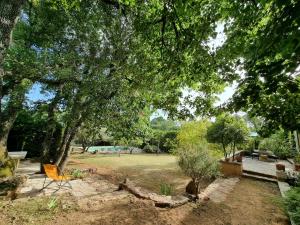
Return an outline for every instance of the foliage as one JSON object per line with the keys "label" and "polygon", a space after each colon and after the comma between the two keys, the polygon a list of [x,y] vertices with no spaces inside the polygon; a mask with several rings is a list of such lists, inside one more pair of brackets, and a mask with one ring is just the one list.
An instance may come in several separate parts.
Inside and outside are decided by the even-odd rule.
{"label": "foliage", "polygon": [[71,171],[71,177],[74,179],[81,179],[85,177],[86,175],[84,172],[79,169],[75,169]]}
{"label": "foliage", "polygon": [[264,119],[263,130],[269,132],[273,132],[277,130],[281,127],[286,130],[299,130],[300,126],[299,113],[300,106],[299,97],[299,55],[300,51],[299,42],[299,36],[300,32],[298,26],[300,19],[299,13],[300,1],[293,1],[267,0],[269,1],[224,1],[223,16],[224,14],[226,40],[218,54],[222,55],[229,65],[233,64],[238,70],[243,71],[243,76],[237,79],[238,85],[237,90],[232,99],[232,104],[228,104],[236,111],[246,111],[252,116],[259,116]]}
{"label": "foliage", "polygon": [[300,164],[300,154],[298,153],[294,158],[294,162]]}
{"label": "foliage", "polygon": [[160,194],[164,195],[169,196],[173,194],[174,188],[172,184],[164,183],[164,182],[160,184]]}
{"label": "foliage", "polygon": [[[43,156],[48,154],[53,132],[59,122],[64,128],[62,138],[58,142],[56,164],[63,167],[69,154],[70,144],[81,126],[97,121],[97,128],[106,128],[117,141],[124,138],[129,142],[131,138],[149,139],[151,131],[145,126],[139,126],[140,114],[147,108],[153,110],[160,108],[168,112],[171,118],[183,118],[198,115],[211,115],[216,112],[214,105],[217,94],[236,79],[239,84],[232,103],[228,105],[230,109],[249,111],[250,116],[261,116],[264,120],[264,125],[272,131],[280,126],[287,130],[299,129],[299,83],[298,72],[299,50],[299,1],[286,1],[272,0],[259,2],[253,1],[167,1],[113,1],[46,0],[44,1],[27,1],[22,10],[21,18],[15,27],[13,22],[7,31],[7,35],[14,29],[12,45],[5,41],[3,59],[0,64],[1,115],[0,128],[0,160],[5,157],[7,136],[17,115],[21,110],[25,99],[25,94],[33,84],[39,84],[44,92],[52,97],[42,102],[49,106],[47,112],[47,127],[42,145]],[[217,35],[216,28],[220,23],[225,25],[226,42],[218,48],[213,48],[210,43]],[[165,135],[158,131],[154,136],[158,146],[165,146],[159,139]],[[195,96],[183,94],[186,89],[197,92]],[[226,148],[232,141],[222,141],[226,156]],[[245,76],[241,77],[234,70],[245,71]],[[242,135],[232,143],[242,142]],[[23,5],[20,4],[15,12],[19,12]],[[190,108],[196,109],[194,113],[190,113]]]}
{"label": "foliage", "polygon": [[[43,142],[45,135],[47,123],[47,119],[44,112],[40,110],[31,109],[24,109],[19,113],[13,126],[9,134],[8,139],[8,149],[15,151],[27,151],[27,157],[40,157],[42,149],[41,148],[41,143]],[[52,141],[51,142],[51,150],[50,148],[51,153],[55,154],[55,150],[58,146],[62,130],[60,123],[56,123],[56,128],[54,132]]]}
{"label": "foliage", "polygon": [[201,120],[203,121],[192,121],[183,123],[179,131],[177,136],[178,144],[179,147],[183,146],[194,145],[202,145],[206,147],[207,145],[206,135],[208,127],[210,126],[210,122],[206,120]]}
{"label": "foliage", "polygon": [[158,117],[153,119],[152,119],[150,124],[151,128],[155,130],[168,131],[176,131],[178,128],[178,124],[175,122],[169,119],[165,119],[162,117]]}
{"label": "foliage", "polygon": [[96,142],[100,142],[103,141],[105,136],[107,137],[106,132],[105,134],[105,129],[101,129],[101,126],[97,126],[95,122],[93,123],[90,121],[86,121],[80,128],[76,134],[75,138],[75,143],[81,144],[83,149],[83,151],[87,151],[87,149],[91,146],[96,145]]}
{"label": "foliage", "polygon": [[293,187],[295,188],[291,188],[286,194],[286,196],[284,199],[284,205],[286,210],[289,214],[291,218],[294,222],[296,224],[300,224],[300,187]]}
{"label": "foliage", "polygon": [[158,117],[151,120],[150,125],[151,132],[149,134],[147,142],[151,145],[155,145],[159,147],[160,151],[165,152],[172,152],[172,151],[176,145],[176,136],[178,129],[178,123],[174,121],[169,119],[165,119],[162,117]]}
{"label": "foliage", "polygon": [[160,147],[161,151],[169,153],[173,152],[174,150],[177,146],[177,142],[178,142],[176,138],[177,136],[177,132],[179,131],[166,131],[162,137],[161,138],[160,143],[161,143]]}
{"label": "foliage", "polygon": [[52,211],[56,209],[58,206],[58,199],[56,197],[52,197],[52,199],[51,197],[47,205],[49,210],[53,210]]}
{"label": "foliage", "polygon": [[177,150],[178,158],[179,156],[178,163],[180,167],[187,176],[191,177],[193,182],[196,186],[196,190],[199,191],[199,183],[204,180],[209,180],[216,177],[218,174],[219,169],[218,168],[218,160],[210,155],[208,151],[203,146],[187,145],[188,146],[181,147]]}
{"label": "foliage", "polygon": [[208,128],[207,133],[207,140],[212,143],[218,143],[222,145],[223,154],[226,159],[230,153],[233,153],[233,155],[238,144],[241,144],[245,142],[248,135],[248,129],[246,124],[244,120],[241,118],[237,116],[232,116],[228,114],[224,114],[216,118],[216,121]]}
{"label": "foliage", "polygon": [[274,154],[280,158],[285,159],[292,156],[292,147],[290,138],[289,138],[283,130],[279,130],[268,138],[266,138],[260,141],[259,147],[260,149],[269,150],[273,152]]}
{"label": "foliage", "polygon": [[159,152],[159,148],[155,145],[151,145],[147,144],[148,145],[145,145],[143,149],[145,151],[143,152],[150,153],[158,153]]}

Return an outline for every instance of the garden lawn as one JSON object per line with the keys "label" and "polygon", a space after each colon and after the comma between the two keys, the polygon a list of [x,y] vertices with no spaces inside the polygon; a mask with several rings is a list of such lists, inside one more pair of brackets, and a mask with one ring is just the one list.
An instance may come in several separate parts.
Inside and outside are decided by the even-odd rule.
{"label": "garden lawn", "polygon": [[[173,186],[173,194],[181,194],[185,192],[185,187],[188,182],[191,179],[184,175],[177,164],[177,159],[175,156],[166,154],[125,154],[119,157],[117,154],[111,155],[106,155],[96,154],[96,155],[85,153],[87,154],[80,154],[72,155],[69,165],[71,167],[97,167],[98,173],[115,182],[120,182],[127,177],[138,185],[156,193],[160,193],[160,184],[166,183]],[[204,183],[200,186],[203,188],[207,186],[207,183]]]}

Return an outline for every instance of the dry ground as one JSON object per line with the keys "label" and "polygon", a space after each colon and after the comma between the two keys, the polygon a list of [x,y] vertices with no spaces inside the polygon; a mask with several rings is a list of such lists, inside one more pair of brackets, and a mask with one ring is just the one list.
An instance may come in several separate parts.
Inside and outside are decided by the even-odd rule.
{"label": "dry ground", "polygon": [[[288,225],[289,222],[287,217],[277,204],[273,201],[280,196],[278,188],[276,184],[246,179],[241,179],[229,197],[222,204],[216,204],[209,201],[205,203],[199,204],[189,203],[183,206],[173,209],[161,209],[154,207],[150,201],[140,200],[133,197],[129,197],[122,200],[99,203],[96,210],[92,206],[88,209],[83,210],[79,207],[74,206],[72,199],[66,200],[67,196],[62,200],[64,207],[60,205],[56,210],[52,211],[48,209],[46,204],[49,199],[42,199],[17,202],[12,205],[7,205],[0,208],[0,224],[6,225],[11,224],[21,225],[26,224],[32,224],[36,225],[41,224],[55,225],[59,224],[70,225],[80,224],[109,225],[119,224],[130,225],[150,225],[155,224],[168,225],[166,224],[175,225],[183,224],[190,225],[215,225]],[[38,203],[34,204],[36,200]]]}
{"label": "dry ground", "polygon": [[[127,177],[138,185],[153,192],[160,193],[160,184],[165,183],[172,185],[174,188],[173,194],[181,194],[185,192],[185,188],[190,179],[182,173],[177,164],[177,159],[175,156],[167,154],[158,154],[160,155],[152,154],[124,154],[119,157],[117,154],[104,155],[100,154],[92,155],[88,153],[86,154],[78,154],[72,155],[69,165],[71,167],[80,167],[84,168],[93,167],[97,167],[97,172],[107,179],[116,184],[122,181]],[[204,189],[209,183],[206,182],[201,184],[200,188]]]}

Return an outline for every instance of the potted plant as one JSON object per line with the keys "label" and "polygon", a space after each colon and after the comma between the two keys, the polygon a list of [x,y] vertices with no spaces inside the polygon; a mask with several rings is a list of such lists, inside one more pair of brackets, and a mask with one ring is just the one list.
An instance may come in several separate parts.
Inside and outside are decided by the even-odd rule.
{"label": "potted plant", "polygon": [[236,161],[241,163],[242,161],[242,155],[240,154],[235,157]]}
{"label": "potted plant", "polygon": [[248,130],[247,125],[242,118],[232,116],[228,114],[223,114],[216,118],[216,121],[208,128],[206,137],[209,143],[215,143],[220,145],[223,151],[224,157],[220,162],[220,169],[222,174],[226,176],[241,176],[243,172],[241,160],[240,157],[238,162],[236,155],[236,150],[237,146],[244,143],[248,134]]}
{"label": "potted plant", "polygon": [[295,156],[294,161],[294,167],[295,171],[300,171],[300,154],[299,154]]}

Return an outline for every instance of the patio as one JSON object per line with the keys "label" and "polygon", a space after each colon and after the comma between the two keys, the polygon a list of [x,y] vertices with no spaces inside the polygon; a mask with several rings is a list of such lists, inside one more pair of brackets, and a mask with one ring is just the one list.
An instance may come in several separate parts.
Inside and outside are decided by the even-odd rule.
{"label": "patio", "polygon": [[286,160],[279,160],[275,162],[269,162],[261,161],[255,158],[253,159],[250,157],[243,157],[243,171],[247,172],[247,171],[256,173],[261,174],[267,175],[267,176],[276,178],[276,165],[277,163],[284,164],[286,168],[286,170],[290,170],[289,169],[293,170],[293,164],[292,164]]}

